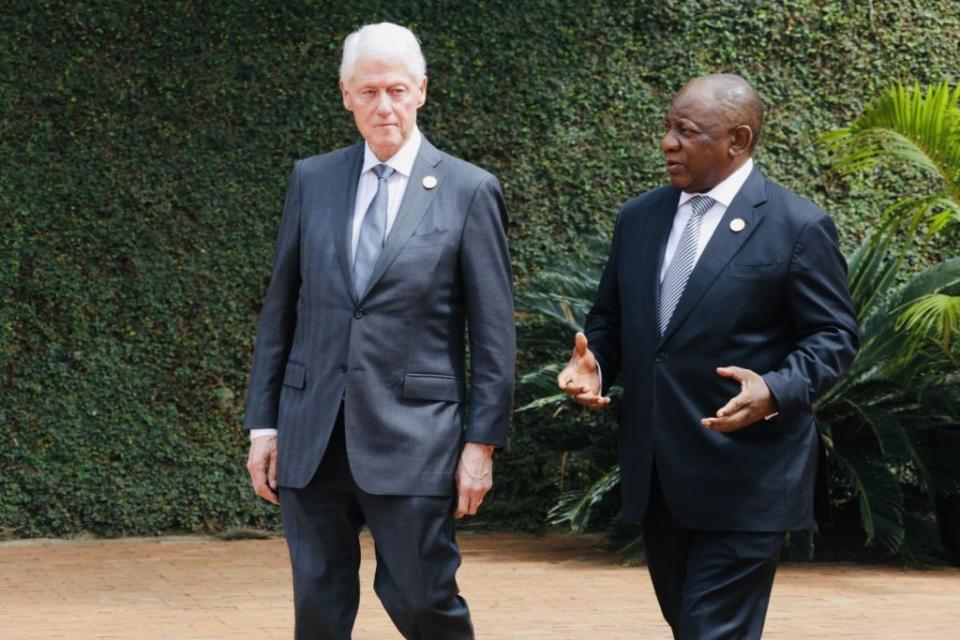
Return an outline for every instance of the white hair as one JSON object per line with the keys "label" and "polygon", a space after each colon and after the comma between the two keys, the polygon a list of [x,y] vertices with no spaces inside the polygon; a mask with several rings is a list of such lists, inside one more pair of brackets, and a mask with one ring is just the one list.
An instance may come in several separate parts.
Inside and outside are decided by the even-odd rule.
{"label": "white hair", "polygon": [[400,61],[418,83],[426,76],[426,63],[416,36],[407,28],[391,23],[383,23],[367,25],[352,33],[345,39],[340,71],[340,80],[347,83],[354,74],[357,61],[361,59],[369,59],[381,61]]}

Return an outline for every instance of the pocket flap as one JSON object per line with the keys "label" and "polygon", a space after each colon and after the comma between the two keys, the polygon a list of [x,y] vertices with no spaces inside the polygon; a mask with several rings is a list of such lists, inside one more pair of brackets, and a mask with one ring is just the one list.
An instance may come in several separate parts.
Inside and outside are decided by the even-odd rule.
{"label": "pocket flap", "polygon": [[289,361],[286,366],[283,382],[284,385],[293,387],[303,389],[305,385],[305,366],[295,362]]}
{"label": "pocket flap", "polygon": [[404,399],[420,400],[428,400],[458,402],[464,402],[464,386],[461,379],[454,376],[442,375],[407,373],[404,378],[402,395]]}
{"label": "pocket flap", "polygon": [[730,263],[727,267],[726,272],[728,276],[740,279],[751,280],[767,280],[779,278],[783,275],[783,262],[773,262],[775,263],[752,264]]}

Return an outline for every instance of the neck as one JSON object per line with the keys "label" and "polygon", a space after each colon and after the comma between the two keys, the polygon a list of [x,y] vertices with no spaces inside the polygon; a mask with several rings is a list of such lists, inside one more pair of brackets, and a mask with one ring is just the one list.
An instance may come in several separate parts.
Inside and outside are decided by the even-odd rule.
{"label": "neck", "polygon": [[400,148],[402,148],[402,143],[400,146],[396,146],[376,148],[371,146],[371,150],[378,160],[385,162],[395,155]]}

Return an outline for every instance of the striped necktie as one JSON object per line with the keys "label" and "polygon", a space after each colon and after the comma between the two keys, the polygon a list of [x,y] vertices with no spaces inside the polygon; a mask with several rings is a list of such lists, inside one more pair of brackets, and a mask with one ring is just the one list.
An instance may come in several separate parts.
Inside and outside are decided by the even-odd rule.
{"label": "striped necktie", "polygon": [[359,240],[354,258],[353,273],[356,293],[358,297],[363,295],[375,265],[386,239],[388,199],[388,180],[395,170],[384,164],[378,164],[371,169],[378,179],[377,190],[364,216],[359,233]]}
{"label": "striped necktie", "polygon": [[712,197],[699,195],[690,199],[691,215],[684,228],[673,258],[667,269],[659,289],[658,316],[660,335],[664,334],[695,265],[702,217],[715,203]]}

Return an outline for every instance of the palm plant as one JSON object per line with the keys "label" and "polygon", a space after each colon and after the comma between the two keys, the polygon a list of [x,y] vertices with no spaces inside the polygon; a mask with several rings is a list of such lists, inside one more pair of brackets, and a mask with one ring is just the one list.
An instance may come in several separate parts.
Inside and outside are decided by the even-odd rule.
{"label": "palm plant", "polygon": [[905,268],[913,237],[933,235],[960,218],[960,84],[953,89],[945,82],[926,89],[893,84],[870,109],[847,127],[826,134],[822,139],[831,164],[844,176],[870,169],[911,169],[927,177],[928,191],[901,196],[883,213],[875,230],[849,259],[851,292],[861,321],[862,349],[847,376],[818,402],[819,427],[831,461],[831,502],[840,509],[855,502],[867,546],[878,543],[884,550],[909,562],[923,562],[939,545],[935,508],[938,495],[955,494],[960,490],[959,451],[950,452],[933,445],[937,432],[960,422],[960,379],[957,375],[959,350],[953,337],[960,329],[960,259],[951,258],[911,274]]}
{"label": "palm plant", "polygon": [[[901,240],[920,233],[933,234],[960,218],[960,90],[942,83],[926,91],[895,85],[870,109],[848,127],[827,134],[822,139],[833,166],[845,174],[902,162],[929,175],[931,191],[898,198],[880,217],[876,229],[848,259],[851,293],[861,321],[861,350],[847,376],[817,403],[818,426],[829,457],[830,500],[841,529],[850,523],[842,518],[855,510],[864,545],[912,563],[930,561],[940,549],[934,506],[944,496],[960,496],[960,446],[944,446],[959,439],[937,437],[940,430],[960,427],[960,352],[955,337],[960,328],[960,258],[948,259],[913,273],[908,271],[910,244]],[[520,305],[567,329],[565,339],[581,327],[592,298],[605,252],[604,243],[595,242],[593,252],[555,272],[541,273]],[[615,467],[593,475],[581,488],[563,493],[549,515],[551,523],[568,525],[575,531],[583,531],[619,482],[619,470]],[[556,365],[549,365],[522,377],[521,383],[543,392],[539,398],[521,407],[519,411],[565,407],[555,387]],[[791,538],[792,557],[813,557],[812,536],[799,535]],[[637,552],[639,547],[634,541],[625,548],[627,553]],[[556,352],[565,353],[570,345],[558,343]]]}

